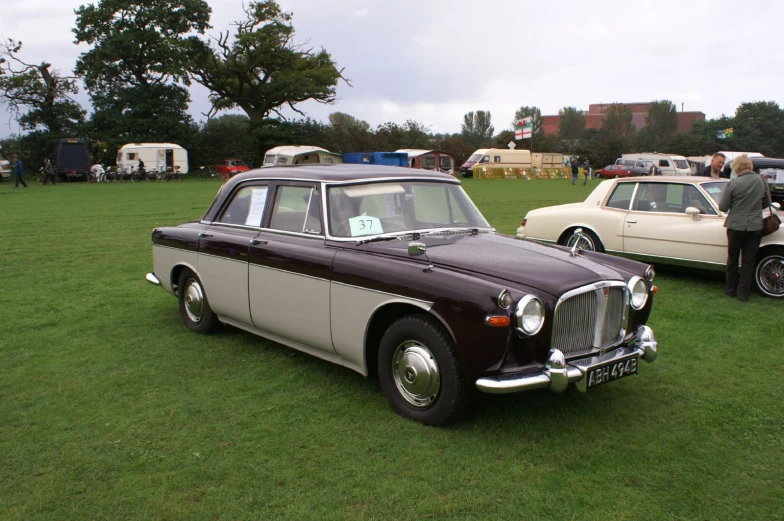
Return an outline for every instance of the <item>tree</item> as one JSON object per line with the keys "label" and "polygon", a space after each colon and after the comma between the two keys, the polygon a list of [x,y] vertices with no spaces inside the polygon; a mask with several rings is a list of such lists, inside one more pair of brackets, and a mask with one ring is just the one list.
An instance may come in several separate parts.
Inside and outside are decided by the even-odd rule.
{"label": "tree", "polygon": [[561,110],[559,126],[559,133],[560,137],[567,145],[570,151],[582,137],[586,123],[583,113],[578,109],[574,107],[565,107]]}
{"label": "tree", "polygon": [[470,112],[464,115],[464,120],[461,128],[463,137],[469,142],[478,147],[491,140],[494,134],[494,128],[491,121],[491,112],[480,111],[475,112]]}
{"label": "tree", "polygon": [[646,117],[646,121],[645,134],[648,134],[652,142],[652,149],[657,150],[665,138],[670,134],[677,132],[678,128],[678,119],[675,105],[669,100],[652,101],[648,108],[648,113]]}
{"label": "tree", "polygon": [[274,0],[251,2],[245,10],[246,20],[235,23],[236,30],[232,40],[228,30],[204,45],[189,69],[192,77],[211,91],[210,98],[212,105],[210,114],[236,107],[242,108],[254,124],[266,123],[279,124],[280,120],[269,119],[272,113],[280,116],[281,107],[287,106],[298,113],[304,115],[295,105],[306,100],[313,100],[325,104],[333,104],[336,100],[336,85],[342,79],[347,82],[327,51],[323,49],[317,52],[294,43],[294,30],[291,24],[291,14],[283,12]]}
{"label": "tree", "polygon": [[626,106],[621,106],[613,104],[607,110],[602,122],[602,129],[607,135],[619,140],[627,141],[632,138],[635,132],[635,127],[633,121],[633,116],[631,110]]}
{"label": "tree", "polygon": [[246,116],[237,114],[228,114],[220,117],[207,120],[200,129],[196,148],[190,154],[190,160],[192,165],[212,165],[227,157],[236,157],[251,163],[254,159],[255,142],[250,131],[250,122]]}
{"label": "tree", "polygon": [[14,116],[24,130],[43,132],[49,140],[53,140],[70,135],[78,135],[85,118],[85,111],[69,96],[78,93],[78,88],[74,77],[63,76],[56,70],[51,70],[52,64],[45,62],[36,65],[25,62],[19,56],[23,43],[9,39],[0,46],[0,104],[4,105]]}
{"label": "tree", "polygon": [[95,110],[92,120],[95,131],[115,142],[176,140],[178,136],[190,134],[192,122],[187,112],[189,96],[184,86],[190,85],[186,67],[202,47],[201,41],[193,33],[202,34],[209,26],[210,9],[205,0],[157,0],[153,2],[135,2],[131,0],[99,0],[98,4],[82,5],[76,11],[77,19],[75,29],[76,43],[88,43],[93,47],[81,55],[76,63],[76,72],[83,76]]}
{"label": "tree", "polygon": [[731,142],[739,145],[734,149],[760,152],[767,156],[778,157],[784,157],[784,113],[777,103],[771,102],[756,102],[742,103],[736,110],[733,124],[734,132]]}
{"label": "tree", "polygon": [[372,135],[369,124],[348,114],[340,112],[336,112],[329,115],[329,124],[326,130],[326,135],[328,142],[326,145],[328,149],[334,152],[365,151],[372,147]]}
{"label": "tree", "polygon": [[514,121],[511,123],[514,128],[518,121],[527,117],[532,117],[532,135],[535,137],[539,137],[543,135],[543,123],[540,109],[535,106],[522,106],[515,112]]}

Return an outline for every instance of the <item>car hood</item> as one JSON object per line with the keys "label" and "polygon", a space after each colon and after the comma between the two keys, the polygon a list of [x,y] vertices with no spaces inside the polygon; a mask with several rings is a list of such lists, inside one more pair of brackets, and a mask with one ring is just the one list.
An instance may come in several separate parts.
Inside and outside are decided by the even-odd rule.
{"label": "car hood", "polygon": [[[572,257],[569,251],[561,248],[489,233],[481,233],[477,235],[462,234],[443,236],[427,236],[417,240],[427,246],[426,254],[415,258],[430,261],[434,266],[454,268],[536,288],[556,296],[572,289],[602,280],[625,280],[623,275],[611,267],[579,255]],[[411,240],[403,240],[368,244],[358,247],[392,255],[408,257],[408,245]]]}

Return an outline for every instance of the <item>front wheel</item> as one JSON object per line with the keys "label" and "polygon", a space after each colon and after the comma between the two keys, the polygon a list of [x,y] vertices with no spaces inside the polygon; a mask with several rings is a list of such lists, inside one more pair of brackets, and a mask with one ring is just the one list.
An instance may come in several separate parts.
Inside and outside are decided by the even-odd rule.
{"label": "front wheel", "polygon": [[603,247],[600,240],[594,233],[589,230],[583,230],[578,228],[570,231],[564,238],[561,243],[563,245],[571,248],[577,245],[577,249],[589,251],[603,252]]}
{"label": "front wheel", "polygon": [[189,269],[184,269],[179,278],[178,289],[177,293],[181,317],[186,326],[195,332],[205,334],[215,331],[219,324],[217,317],[213,312],[208,301],[200,279]]}
{"label": "front wheel", "polygon": [[784,297],[784,248],[778,247],[764,249],[762,254],[758,259],[754,277],[755,283],[760,292],[765,295],[778,298]]}
{"label": "front wheel", "polygon": [[384,334],[380,344],[378,360],[378,370],[381,387],[392,408],[403,416],[427,425],[439,426],[451,423],[462,413],[468,393],[459,365],[454,344],[449,334],[433,319],[424,315],[409,315],[394,322]]}

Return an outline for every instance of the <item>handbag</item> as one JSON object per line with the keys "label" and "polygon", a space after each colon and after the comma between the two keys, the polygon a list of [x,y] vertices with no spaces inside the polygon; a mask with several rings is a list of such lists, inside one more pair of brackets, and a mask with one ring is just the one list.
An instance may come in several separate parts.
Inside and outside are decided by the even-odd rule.
{"label": "handbag", "polygon": [[[769,235],[775,232],[779,229],[781,222],[780,218],[774,212],[773,207],[771,204],[768,208],[769,212],[769,215],[763,218],[763,222],[762,235],[765,236]],[[769,185],[765,182],[765,189],[768,201],[772,201]]]}
{"label": "handbag", "polygon": [[770,215],[764,217],[763,222],[762,235],[765,236],[769,235],[775,232],[779,229],[781,222],[780,218],[770,209]]}

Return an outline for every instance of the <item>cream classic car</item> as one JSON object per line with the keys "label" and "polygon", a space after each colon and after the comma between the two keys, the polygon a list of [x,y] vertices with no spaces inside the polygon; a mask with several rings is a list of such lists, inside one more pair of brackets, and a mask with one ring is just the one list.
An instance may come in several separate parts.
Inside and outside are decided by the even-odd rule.
{"label": "cream classic car", "polygon": [[[723,226],[726,215],[719,210],[718,202],[729,181],[700,177],[679,177],[613,179],[602,182],[583,202],[536,209],[528,213],[517,231],[517,238],[528,239],[620,255],[647,262],[693,267],[712,270],[724,270],[726,266],[727,248],[726,230]],[[773,234],[763,237],[755,269],[755,283],[761,293],[774,297],[784,297],[784,227]]]}

